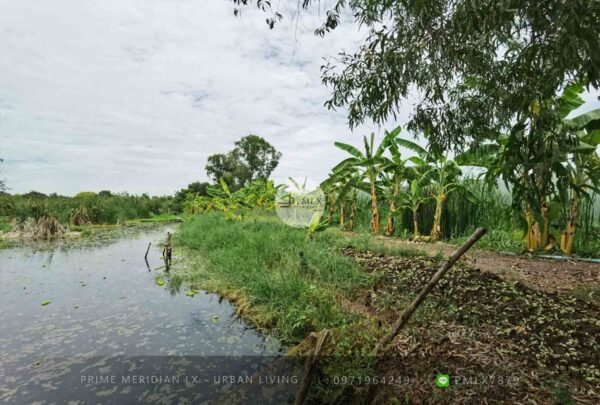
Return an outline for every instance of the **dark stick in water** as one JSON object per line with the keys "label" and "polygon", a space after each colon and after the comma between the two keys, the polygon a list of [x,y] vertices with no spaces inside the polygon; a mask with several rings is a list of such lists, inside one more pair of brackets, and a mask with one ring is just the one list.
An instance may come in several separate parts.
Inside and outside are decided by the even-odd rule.
{"label": "dark stick in water", "polygon": [[148,268],[148,271],[152,271],[151,270],[148,260],[148,255],[151,245],[151,241],[148,245],[144,258],[145,258],[145,261]]}

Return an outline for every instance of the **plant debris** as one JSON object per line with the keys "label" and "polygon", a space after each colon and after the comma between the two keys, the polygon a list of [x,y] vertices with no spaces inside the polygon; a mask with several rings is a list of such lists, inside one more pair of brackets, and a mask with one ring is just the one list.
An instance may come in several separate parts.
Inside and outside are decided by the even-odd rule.
{"label": "plant debris", "polygon": [[[484,373],[501,375],[505,381],[511,375],[518,384],[499,393],[500,386],[486,387],[484,394],[480,385],[455,391],[454,395],[475,395],[474,398],[523,398],[524,391],[533,397],[544,398],[552,394],[552,384],[567,379],[581,403],[588,399],[600,400],[600,309],[597,305],[572,297],[530,289],[519,282],[505,281],[497,275],[480,271],[462,259],[437,285],[411,322],[411,326],[397,337],[382,366],[418,376],[410,388],[410,398],[417,401],[431,398],[433,378],[423,378],[423,374],[452,371],[456,375],[480,376]],[[352,248],[344,248],[341,253],[355,258],[365,270],[378,276],[378,283],[364,298],[364,304],[387,325],[391,324],[400,312],[430,279],[443,260],[436,258],[404,258],[357,251]],[[391,360],[401,356],[401,361]]]}

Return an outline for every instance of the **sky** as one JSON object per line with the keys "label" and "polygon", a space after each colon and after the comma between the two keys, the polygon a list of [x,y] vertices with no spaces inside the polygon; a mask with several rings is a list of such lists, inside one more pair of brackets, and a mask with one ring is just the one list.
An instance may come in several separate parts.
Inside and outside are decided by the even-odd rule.
{"label": "sky", "polygon": [[[334,141],[362,144],[362,135],[383,129],[370,125],[349,131],[345,111],[330,111],[323,106],[330,92],[321,82],[320,71],[324,56],[333,56],[342,50],[354,51],[365,35],[354,23],[343,24],[323,39],[312,34],[324,16],[303,14],[299,20],[284,19],[273,31],[266,27],[264,13],[246,8],[241,18],[233,17],[233,4],[226,0],[62,0],[45,1],[24,0],[0,0],[0,159],[0,173],[12,194],[33,191],[71,195],[81,191],[109,190],[129,193],[170,194],[192,182],[207,180],[204,168],[208,155],[227,152],[239,138],[248,134],[260,134],[284,154],[272,177],[279,183],[290,177],[309,177],[319,183],[346,154],[333,146]],[[407,122],[410,110],[410,100],[399,114],[398,122]],[[281,1],[281,11],[288,16],[287,2]],[[586,99],[595,100],[596,95],[586,95]]]}
{"label": "sky", "polygon": [[105,189],[135,193],[170,194],[193,181],[207,180],[204,168],[208,155],[229,151],[236,140],[248,134],[260,134],[284,154],[273,177],[281,182],[289,176],[323,180],[329,170],[345,154],[332,146],[335,139],[359,143],[362,134],[378,128],[358,128],[353,135],[348,128],[345,111],[329,111],[323,105],[329,93],[319,79],[324,55],[334,55],[341,50],[353,50],[364,36],[354,24],[347,24],[324,38],[314,37],[313,30],[320,24],[318,16],[304,16],[298,21],[285,20],[272,31],[266,27],[264,14],[252,9],[244,10],[242,18],[233,17],[233,4],[224,0],[137,1],[125,0],[52,1],[0,0],[0,155],[5,160],[0,169],[11,193],[19,193],[33,190],[71,195],[84,190],[98,191]]}

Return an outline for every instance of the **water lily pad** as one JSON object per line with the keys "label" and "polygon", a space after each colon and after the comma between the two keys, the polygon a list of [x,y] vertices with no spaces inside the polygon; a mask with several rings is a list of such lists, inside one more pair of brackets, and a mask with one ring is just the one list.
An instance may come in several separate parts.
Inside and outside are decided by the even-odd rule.
{"label": "water lily pad", "polygon": [[157,279],[156,282],[157,285],[161,286],[165,284],[165,281],[161,279]]}
{"label": "water lily pad", "polygon": [[220,322],[220,318],[216,315],[215,314],[212,318],[212,321],[216,323],[216,322]]}
{"label": "water lily pad", "polygon": [[45,306],[51,303],[51,301],[49,300],[46,300],[42,301],[41,305],[44,306]]}
{"label": "water lily pad", "polygon": [[191,290],[187,292],[186,291],[186,296],[191,297],[195,296],[198,292],[198,290],[195,290],[193,289]]}

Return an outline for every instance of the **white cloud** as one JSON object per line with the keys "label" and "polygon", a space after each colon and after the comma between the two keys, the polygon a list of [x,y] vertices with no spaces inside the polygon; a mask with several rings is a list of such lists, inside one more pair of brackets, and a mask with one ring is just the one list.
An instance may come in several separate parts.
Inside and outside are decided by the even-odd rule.
{"label": "white cloud", "polygon": [[320,81],[320,56],[334,53],[343,48],[353,49],[361,36],[351,24],[324,39],[312,35],[319,19],[305,15],[297,30],[289,20],[271,31],[266,28],[263,14],[248,9],[241,18],[233,18],[233,5],[225,1],[139,1],[109,0],[37,2],[39,1],[0,1],[0,154],[6,160],[2,168],[12,192],[35,190],[71,194],[81,190],[109,189],[134,192],[169,193],[203,176],[207,155],[231,149],[234,141],[249,133],[260,134],[285,154],[276,176],[301,175],[323,177],[332,163],[332,141],[348,134],[344,114],[327,111],[322,105],[329,94]]}
{"label": "white cloud", "polygon": [[[304,14],[298,24],[286,19],[272,31],[266,28],[264,14],[247,8],[241,18],[234,18],[232,2],[221,0],[86,0],[37,1],[29,0],[0,0],[0,156],[6,160],[0,168],[12,192],[40,191],[72,194],[82,190],[106,189],[157,194],[170,193],[196,179],[205,179],[204,167],[208,154],[228,151],[239,137],[252,133],[263,136],[284,154],[274,176],[277,181],[284,181],[289,176],[308,176],[320,180],[344,154],[332,146],[336,139],[360,144],[362,134],[374,129],[361,127],[352,136],[347,127],[345,113],[329,111],[322,105],[330,93],[320,82],[321,56],[335,54],[342,49],[353,50],[364,36],[354,24],[344,24],[323,39],[312,35],[322,18]],[[405,111],[398,120],[404,122],[409,115]]]}

